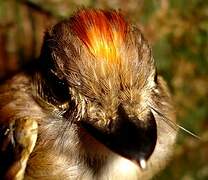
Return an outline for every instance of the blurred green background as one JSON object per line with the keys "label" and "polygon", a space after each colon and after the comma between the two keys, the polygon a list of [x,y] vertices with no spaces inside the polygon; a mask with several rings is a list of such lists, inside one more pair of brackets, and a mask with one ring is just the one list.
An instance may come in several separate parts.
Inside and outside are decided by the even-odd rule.
{"label": "blurred green background", "polygon": [[73,13],[76,9],[84,6],[109,9],[121,9],[127,18],[141,29],[152,46],[159,73],[162,74],[167,81],[172,92],[174,98],[177,114],[178,124],[195,133],[201,137],[201,141],[192,137],[188,134],[181,131],[179,133],[177,145],[175,149],[175,154],[172,160],[165,170],[154,178],[164,180],[168,179],[172,180],[179,179],[185,180],[204,179],[208,179],[208,79],[208,0],[122,0],[24,0],[0,0],[0,79],[3,80],[7,75],[18,71],[26,63],[38,57],[44,33],[46,29],[59,20],[66,18]]}

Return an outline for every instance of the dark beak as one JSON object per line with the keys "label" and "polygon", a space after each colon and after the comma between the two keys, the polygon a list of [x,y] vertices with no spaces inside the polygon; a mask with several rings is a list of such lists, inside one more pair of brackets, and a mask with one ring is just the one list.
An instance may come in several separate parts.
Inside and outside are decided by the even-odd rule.
{"label": "dark beak", "polygon": [[98,128],[87,122],[86,121],[82,123],[83,128],[84,128],[95,138],[106,146],[113,151],[130,160],[137,163],[142,169],[146,169],[146,162],[149,158],[153,152],[156,144],[157,138],[157,127],[155,119],[151,111],[149,113],[144,120],[132,119],[128,118],[128,116],[125,111],[121,104],[118,108],[118,115],[119,119],[116,122],[112,129],[103,128],[105,129]]}

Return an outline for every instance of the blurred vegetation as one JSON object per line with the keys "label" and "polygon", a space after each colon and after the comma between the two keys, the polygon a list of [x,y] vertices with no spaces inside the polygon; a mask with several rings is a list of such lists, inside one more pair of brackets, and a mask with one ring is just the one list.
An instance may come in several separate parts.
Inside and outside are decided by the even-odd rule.
{"label": "blurred vegetation", "polygon": [[208,179],[208,79],[208,0],[128,0],[130,1],[122,0],[0,0],[0,79],[4,79],[9,74],[17,71],[26,63],[37,58],[39,54],[41,45],[45,30],[60,19],[66,18],[73,13],[76,9],[84,6],[89,7],[117,9],[121,9],[126,16],[142,30],[152,46],[155,59],[157,64],[158,70],[167,80],[172,92],[175,102],[176,109],[178,117],[178,123],[182,126],[200,136],[201,140],[192,137],[186,133],[180,131],[174,157],[168,167],[154,179],[180,179],[185,180],[204,179]]}

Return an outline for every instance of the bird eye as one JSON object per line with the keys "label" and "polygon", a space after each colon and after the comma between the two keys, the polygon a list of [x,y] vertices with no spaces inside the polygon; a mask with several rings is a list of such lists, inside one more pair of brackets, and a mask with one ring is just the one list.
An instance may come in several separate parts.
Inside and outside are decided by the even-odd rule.
{"label": "bird eye", "polygon": [[154,82],[157,83],[158,75],[157,70],[155,71]]}
{"label": "bird eye", "polygon": [[58,101],[63,102],[67,101],[69,98],[68,85],[65,80],[61,79],[60,80],[57,76],[56,77],[53,73],[50,78],[51,78],[49,83],[52,89],[54,97],[58,100]]}
{"label": "bird eye", "polygon": [[42,97],[47,101],[55,105],[59,105],[64,103],[70,99],[69,91],[67,81],[63,79],[60,79],[53,71],[49,71],[45,74],[44,81],[43,83],[42,81]]}

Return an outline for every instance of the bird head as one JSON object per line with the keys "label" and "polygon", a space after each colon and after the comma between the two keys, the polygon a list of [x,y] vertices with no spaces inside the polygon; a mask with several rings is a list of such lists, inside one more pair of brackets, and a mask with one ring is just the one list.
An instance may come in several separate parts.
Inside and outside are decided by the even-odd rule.
{"label": "bird head", "polygon": [[150,47],[142,35],[140,30],[128,23],[120,12],[115,11],[87,10],[79,10],[79,11],[69,19],[59,23],[46,33],[44,42],[40,58],[41,68],[40,74],[36,75],[35,79],[39,96],[62,113],[58,114],[66,120],[76,124],[82,128],[99,142],[104,145],[112,151],[138,164],[144,169],[145,163],[151,156],[155,148],[157,140],[157,125],[156,120],[150,106],[153,101],[153,95],[157,85],[157,76]]}

